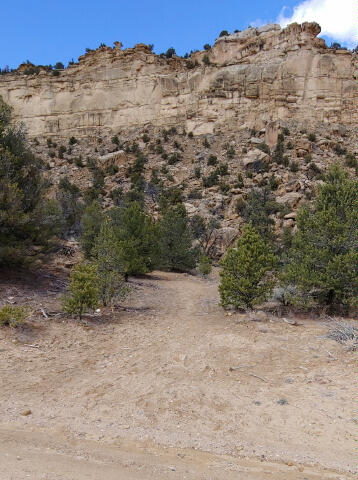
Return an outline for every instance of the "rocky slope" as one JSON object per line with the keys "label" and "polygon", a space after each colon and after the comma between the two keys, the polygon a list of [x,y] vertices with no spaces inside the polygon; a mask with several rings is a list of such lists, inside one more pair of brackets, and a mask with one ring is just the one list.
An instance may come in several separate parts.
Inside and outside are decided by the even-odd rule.
{"label": "rocky slope", "polygon": [[104,207],[113,206],[113,192],[119,189],[124,193],[132,187],[128,169],[135,161],[138,151],[145,156],[144,175],[147,208],[156,216],[157,210],[157,186],[176,187],[184,199],[189,216],[198,213],[209,219],[213,216],[221,221],[219,249],[223,251],[239,231],[241,220],[240,206],[252,188],[269,185],[282,209],[274,216],[277,230],[295,225],[296,210],[302,203],[311,199],[328,165],[338,162],[354,170],[356,145],[354,116],[356,97],[354,65],[357,56],[350,51],[328,49],[323,40],[316,38],[321,28],[314,23],[293,24],[285,29],[273,24],[219,38],[209,52],[194,53],[189,60],[176,57],[169,59],[153,54],[149,46],[141,45],[123,51],[117,41],[114,48],[104,47],[80,57],[79,63],[64,70],[57,77],[43,70],[38,75],[25,75],[22,68],[15,73],[0,76],[0,94],[14,109],[15,119],[24,121],[30,136],[33,149],[47,162],[48,175],[55,187],[62,177],[67,177],[83,191],[91,185],[90,159],[95,159],[105,174]]}

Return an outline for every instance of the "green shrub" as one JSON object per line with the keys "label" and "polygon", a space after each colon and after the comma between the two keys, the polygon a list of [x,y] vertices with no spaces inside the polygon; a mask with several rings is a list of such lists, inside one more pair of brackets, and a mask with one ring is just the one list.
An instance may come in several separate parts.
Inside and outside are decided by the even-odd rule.
{"label": "green shrub", "polygon": [[316,142],[316,135],[314,133],[310,133],[308,136],[309,141],[312,142]]}
{"label": "green shrub", "polygon": [[244,185],[244,180],[241,172],[240,171],[237,175],[237,188],[242,188]]}
{"label": "green shrub", "polygon": [[210,144],[207,138],[205,137],[203,141],[203,146],[206,148],[210,148]]}
{"label": "green shrub", "polygon": [[202,199],[202,194],[200,190],[198,189],[194,189],[190,191],[189,190],[188,196],[187,194],[188,199]]}
{"label": "green shrub", "polygon": [[112,176],[116,174],[119,170],[118,166],[113,163],[107,167],[106,172],[107,174]]}
{"label": "green shrub", "polygon": [[66,153],[67,149],[66,151],[66,146],[65,148],[62,144],[59,148],[58,153],[58,157],[61,159],[65,158],[64,157],[64,153]]}
{"label": "green shrub", "polygon": [[194,174],[197,179],[200,179],[201,177],[201,171],[200,167],[196,167],[194,171]]}
{"label": "green shrub", "polygon": [[118,136],[116,135],[112,137],[112,143],[118,146],[119,146],[120,142]]}
{"label": "green shrub", "polygon": [[357,166],[357,160],[355,154],[351,153],[347,153],[345,163],[347,167],[352,168],[356,168]]}
{"label": "green shrub", "polygon": [[211,49],[211,45],[209,44],[205,44],[203,48],[205,49],[203,50],[209,51]]}
{"label": "green shrub", "polygon": [[199,263],[199,271],[202,276],[206,276],[210,274],[212,270],[211,259],[206,255],[204,254],[200,256]]}
{"label": "green shrub", "polygon": [[189,132],[188,135],[189,138],[193,138],[194,134],[193,136],[193,132]]}
{"label": "green shrub", "polygon": [[239,215],[241,216],[245,209],[246,205],[246,203],[244,199],[241,196],[237,198],[235,202],[235,212]]}
{"label": "green shrub", "polygon": [[294,173],[298,171],[299,167],[298,166],[298,162],[294,161],[291,161],[290,164],[290,168],[291,172],[295,172]]}
{"label": "green shrub", "polygon": [[142,139],[144,143],[148,143],[150,142],[150,138],[148,134],[146,132],[142,137]]}
{"label": "green shrub", "polygon": [[68,295],[65,297],[63,307],[64,311],[72,315],[78,315],[80,320],[84,313],[89,310],[95,310],[99,304],[99,282],[98,269],[96,265],[83,262],[74,267],[70,275],[70,280],[68,290]]}
{"label": "green shrub", "polygon": [[228,36],[229,34],[227,30],[223,30],[219,35],[219,37]]}
{"label": "green shrub", "polygon": [[173,165],[177,163],[182,160],[182,155],[177,152],[175,152],[171,154],[168,159],[168,163],[169,165]]}
{"label": "green shrub", "polygon": [[259,149],[265,153],[269,155],[270,154],[270,150],[269,146],[265,143],[264,142],[257,145],[258,150]]}
{"label": "green shrub", "polygon": [[218,176],[224,176],[229,175],[228,166],[227,164],[220,164],[215,170]]}
{"label": "green shrub", "polygon": [[26,319],[28,315],[28,310],[26,307],[14,306],[10,305],[6,305],[1,308],[0,313],[0,326],[7,325],[14,328],[18,326],[23,323]]}
{"label": "green shrub", "polygon": [[203,177],[203,185],[205,188],[209,188],[219,183],[219,179],[218,175],[216,171],[212,171],[207,177]]}
{"label": "green shrub", "polygon": [[74,145],[78,143],[78,140],[73,136],[71,137],[70,137],[69,141],[69,145]]}
{"label": "green shrub", "polygon": [[282,134],[286,136],[290,135],[290,132],[288,128],[287,127],[283,127],[282,130]]}
{"label": "green shrub", "polygon": [[209,166],[213,166],[217,165],[218,161],[217,162],[217,157],[214,155],[210,155],[208,159],[207,164]]}
{"label": "green shrub", "polygon": [[84,166],[82,159],[82,157],[80,156],[78,157],[76,157],[74,161],[75,161],[75,165],[80,168],[83,168]]}
{"label": "green shrub", "polygon": [[224,183],[220,183],[220,189],[221,193],[226,194],[228,193],[230,189],[230,185]]}

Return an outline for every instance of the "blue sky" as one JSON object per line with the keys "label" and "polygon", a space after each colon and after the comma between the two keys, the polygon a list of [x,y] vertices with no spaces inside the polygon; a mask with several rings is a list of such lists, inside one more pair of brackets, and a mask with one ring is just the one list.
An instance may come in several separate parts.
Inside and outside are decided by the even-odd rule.
{"label": "blue sky", "polygon": [[[28,59],[36,64],[53,64],[60,60],[67,65],[68,61],[84,53],[86,47],[95,48],[102,42],[112,46],[114,41],[121,41],[126,48],[140,42],[154,45],[154,50],[159,53],[173,46],[180,55],[202,47],[206,43],[213,43],[222,29],[231,31],[244,29],[250,24],[263,24],[280,19],[283,24],[296,19],[305,19],[305,15],[328,16],[329,2],[333,5],[331,9],[342,10],[342,4],[347,4],[348,9],[355,0],[308,0],[301,2],[297,0],[184,0],[180,1],[144,0],[104,0],[100,1],[88,0],[20,0],[16,1],[3,0],[1,9],[2,15],[0,34],[0,69],[7,65],[13,68]],[[328,27],[328,36],[344,43],[353,43],[355,39],[340,37],[342,32],[329,32],[334,27]],[[343,19],[343,25],[339,28],[344,31],[348,29]],[[331,11],[331,17],[335,17],[335,12]],[[330,18],[324,18],[328,25]]]}

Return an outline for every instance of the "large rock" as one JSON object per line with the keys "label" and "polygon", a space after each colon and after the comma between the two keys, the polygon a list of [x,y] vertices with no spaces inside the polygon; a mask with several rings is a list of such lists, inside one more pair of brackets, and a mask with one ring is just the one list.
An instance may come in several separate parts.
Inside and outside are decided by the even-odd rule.
{"label": "large rock", "polygon": [[269,156],[262,151],[256,148],[252,150],[248,152],[248,153],[243,160],[243,164],[245,168],[245,169],[254,171],[258,172],[261,171],[264,167],[265,163],[269,163]]}

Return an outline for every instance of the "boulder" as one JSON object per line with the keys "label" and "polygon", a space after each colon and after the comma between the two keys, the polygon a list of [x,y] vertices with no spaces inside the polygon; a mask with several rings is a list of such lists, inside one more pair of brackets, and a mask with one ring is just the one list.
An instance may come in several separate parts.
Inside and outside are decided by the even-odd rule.
{"label": "boulder", "polygon": [[264,164],[269,162],[269,156],[262,151],[256,148],[249,152],[243,160],[243,164],[246,170],[252,170],[258,172],[263,169],[264,165]]}
{"label": "boulder", "polygon": [[290,207],[295,208],[299,203],[303,196],[301,193],[295,192],[289,192],[282,196],[277,198],[276,201],[280,204],[285,204],[287,203]]}

